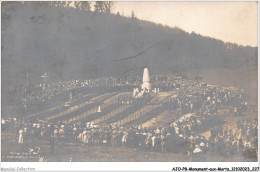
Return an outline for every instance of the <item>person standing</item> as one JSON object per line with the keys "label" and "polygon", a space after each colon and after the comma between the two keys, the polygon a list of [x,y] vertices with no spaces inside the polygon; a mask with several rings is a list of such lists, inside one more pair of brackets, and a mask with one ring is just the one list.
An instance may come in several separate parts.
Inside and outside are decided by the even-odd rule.
{"label": "person standing", "polygon": [[28,132],[26,126],[23,131],[23,141],[26,145],[28,142],[28,138],[27,140],[28,134]]}
{"label": "person standing", "polygon": [[192,162],[201,162],[205,161],[205,158],[201,149],[199,145],[195,145],[195,148],[192,153],[193,153],[192,156]]}
{"label": "person standing", "polygon": [[165,147],[166,143],[166,136],[163,134],[161,134],[161,139],[160,137],[161,141],[161,151],[162,153],[166,153],[166,145]]}
{"label": "person standing", "polygon": [[87,143],[86,144],[88,143],[87,134],[87,129],[85,127],[84,130],[82,134],[83,134],[83,143]]}
{"label": "person standing", "polygon": [[24,129],[20,128],[19,133],[18,144],[23,144],[23,130]]}
{"label": "person standing", "polygon": [[74,124],[73,133],[74,141],[77,141],[78,130],[76,126],[76,124]]}
{"label": "person standing", "polygon": [[54,153],[55,143],[55,139],[54,132],[55,128],[53,124],[51,124],[50,127],[50,153],[53,154]]}

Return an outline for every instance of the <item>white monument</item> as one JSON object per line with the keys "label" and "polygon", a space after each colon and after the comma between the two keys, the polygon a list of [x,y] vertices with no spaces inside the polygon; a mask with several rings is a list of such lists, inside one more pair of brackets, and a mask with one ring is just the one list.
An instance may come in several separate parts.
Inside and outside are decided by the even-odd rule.
{"label": "white monument", "polygon": [[101,112],[101,106],[99,104],[97,112]]}
{"label": "white monument", "polygon": [[151,87],[150,80],[149,72],[148,68],[144,68],[143,77],[143,83],[141,87],[143,91],[144,89],[144,91],[149,93],[151,91]]}

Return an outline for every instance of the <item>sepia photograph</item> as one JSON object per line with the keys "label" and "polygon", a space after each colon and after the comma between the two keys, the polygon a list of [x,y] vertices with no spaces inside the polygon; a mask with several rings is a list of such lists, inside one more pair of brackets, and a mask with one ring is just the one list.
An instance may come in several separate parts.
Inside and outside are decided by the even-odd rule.
{"label": "sepia photograph", "polygon": [[8,162],[258,162],[258,5],[258,1],[222,2],[213,1],[203,2],[146,1],[140,2],[132,1],[1,1],[1,162]]}

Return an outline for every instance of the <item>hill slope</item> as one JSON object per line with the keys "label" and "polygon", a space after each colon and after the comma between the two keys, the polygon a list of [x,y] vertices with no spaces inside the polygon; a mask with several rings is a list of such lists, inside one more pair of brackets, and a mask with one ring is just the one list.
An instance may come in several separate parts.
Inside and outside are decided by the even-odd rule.
{"label": "hill slope", "polygon": [[257,48],[249,47],[244,47],[201,36],[194,33],[189,34],[177,28],[171,28],[149,22],[112,15],[80,11],[70,8],[59,8],[42,5],[13,3],[8,3],[2,6],[2,87],[7,88],[13,84],[24,84],[26,80],[26,72],[29,71],[29,82],[34,83],[41,81],[40,75],[45,72],[50,72],[54,81],[65,79],[93,77],[105,75],[139,74],[141,70],[132,70],[142,68],[147,65],[152,69],[152,73],[163,73],[191,71],[197,69],[215,69],[230,68],[245,69],[252,68],[257,69]]}

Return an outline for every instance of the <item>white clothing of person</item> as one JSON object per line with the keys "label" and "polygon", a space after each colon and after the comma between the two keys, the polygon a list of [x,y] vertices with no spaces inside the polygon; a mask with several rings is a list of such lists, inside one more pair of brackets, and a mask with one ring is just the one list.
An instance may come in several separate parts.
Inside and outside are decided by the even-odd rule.
{"label": "white clothing of person", "polygon": [[58,133],[59,133],[57,128],[56,130],[55,128],[54,133],[54,138],[58,138]]}
{"label": "white clothing of person", "polygon": [[153,136],[152,139],[152,145],[154,148],[155,144],[155,140],[156,136]]}
{"label": "white clothing of person", "polygon": [[243,130],[239,129],[237,138],[240,139],[242,139],[242,131]]}
{"label": "white clothing of person", "polygon": [[81,132],[78,136],[78,139],[83,141],[83,134]]}
{"label": "white clothing of person", "polygon": [[87,131],[83,131],[82,135],[83,133],[83,141],[84,143],[88,143],[87,135]]}
{"label": "white clothing of person", "polygon": [[195,146],[197,147],[193,150],[193,153],[201,153],[202,151],[199,146]]}
{"label": "white clothing of person", "polygon": [[157,128],[154,132],[157,134],[161,133],[159,132],[161,131]]}
{"label": "white clothing of person", "polygon": [[75,126],[73,129],[73,132],[77,133],[75,132],[77,132],[77,128]]}
{"label": "white clothing of person", "polygon": [[244,145],[245,148],[251,148],[251,143],[249,142],[245,142]]}
{"label": "white clothing of person", "polygon": [[60,137],[64,137],[64,129],[62,127],[59,131]]}
{"label": "white clothing of person", "polygon": [[126,143],[127,139],[127,135],[123,135],[122,140],[123,143]]}
{"label": "white clothing of person", "polygon": [[19,130],[19,136],[18,143],[21,144],[23,143],[23,130],[21,130],[23,129]]}

